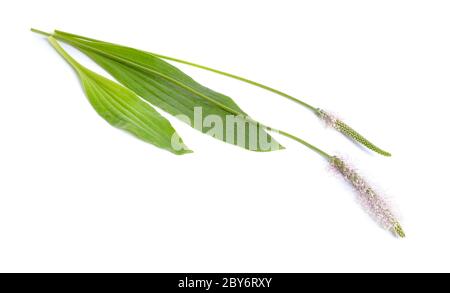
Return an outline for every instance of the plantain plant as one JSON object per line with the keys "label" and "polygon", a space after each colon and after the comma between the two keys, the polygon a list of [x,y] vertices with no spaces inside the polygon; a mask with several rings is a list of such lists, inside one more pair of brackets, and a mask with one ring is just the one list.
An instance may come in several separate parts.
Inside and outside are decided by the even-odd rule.
{"label": "plantain plant", "polygon": [[[384,227],[399,236],[404,238],[404,233],[398,221],[383,198],[372,189],[361,176],[339,157],[331,155],[316,146],[297,136],[264,124],[251,118],[229,97],[203,86],[163,59],[189,64],[243,81],[265,89],[285,97],[315,112],[320,118],[339,131],[376,152],[386,156],[391,154],[374,145],[346,124],[328,113],[282,92],[242,77],[186,61],[77,35],[56,30],[52,34],[33,29],[31,31],[47,36],[50,43],[63,58],[74,68],[80,79],[88,100],[99,115],[112,125],[129,132],[144,141],[178,155],[192,152],[184,143],[171,124],[151,106],[155,106],[187,123],[194,128],[217,139],[251,151],[276,151],[284,148],[267,133],[274,132],[298,142],[320,155],[353,186],[362,202],[372,216]],[[120,84],[99,75],[78,63],[58,44],[57,40],[64,42],[78,49],[111,74]],[[216,125],[225,122],[221,127],[204,127],[203,123],[196,123],[200,111],[200,116],[205,115],[205,120],[212,117],[207,126]]]}

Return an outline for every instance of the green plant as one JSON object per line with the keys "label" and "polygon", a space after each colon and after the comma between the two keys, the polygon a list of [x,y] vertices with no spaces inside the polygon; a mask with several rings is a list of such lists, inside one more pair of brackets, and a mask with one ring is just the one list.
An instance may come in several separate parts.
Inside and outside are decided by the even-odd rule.
{"label": "green plant", "polygon": [[[189,124],[196,129],[223,141],[253,151],[272,151],[284,148],[265,132],[275,132],[298,142],[325,158],[358,192],[359,196],[379,222],[386,228],[404,238],[404,233],[398,221],[380,196],[352,169],[336,156],[332,156],[307,141],[287,132],[264,124],[251,118],[230,98],[201,85],[185,74],[156,55],[139,50],[58,31],[52,34],[33,29],[31,30],[47,36],[52,45],[77,72],[89,100],[96,111],[112,125],[127,131],[147,142],[176,154],[183,154],[191,152],[185,145],[168,121],[156,112],[148,103],[157,107]],[[118,84],[95,73],[81,65],[65,52],[57,42],[56,39],[67,43],[80,50],[103,68],[123,85]],[[315,111],[324,121],[331,120],[335,128],[377,152],[386,155],[390,154],[377,148],[345,124],[324,112],[298,100],[300,104]],[[196,117],[196,109],[202,109],[208,117],[216,117],[215,123],[233,118],[233,126],[230,137],[230,129],[226,127],[205,128],[192,122]],[[257,85],[278,93],[285,94],[255,83]]]}

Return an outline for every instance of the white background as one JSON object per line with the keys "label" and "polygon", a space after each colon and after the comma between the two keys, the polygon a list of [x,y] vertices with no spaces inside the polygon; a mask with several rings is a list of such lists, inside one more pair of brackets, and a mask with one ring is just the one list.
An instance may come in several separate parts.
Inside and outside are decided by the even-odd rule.
{"label": "white background", "polygon": [[[66,1],[3,1],[0,5],[1,50],[0,147],[0,272],[450,272],[450,219],[448,109],[450,94],[450,5],[447,1]],[[201,83],[229,95],[255,118],[267,124],[292,132],[330,152],[344,155],[384,194],[392,200],[399,211],[407,237],[400,240],[377,226],[358,204],[350,187],[330,171],[325,160],[299,144],[280,137],[287,150],[269,153],[254,153],[214,140],[169,117],[194,154],[176,156],[147,144],[111,127],[96,114],[85,97],[75,74],[42,37],[29,31],[30,26],[45,30],[59,29],[189,60],[235,73],[262,82],[334,112],[377,144],[393,153],[393,158],[385,158],[362,149],[320,123],[312,113],[290,101],[239,82],[197,69],[179,66]],[[103,72],[74,50],[69,51],[83,63]]]}

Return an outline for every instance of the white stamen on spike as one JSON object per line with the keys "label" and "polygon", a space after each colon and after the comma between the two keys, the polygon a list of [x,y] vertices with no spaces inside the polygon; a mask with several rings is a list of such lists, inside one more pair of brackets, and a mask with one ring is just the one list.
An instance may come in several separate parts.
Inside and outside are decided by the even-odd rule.
{"label": "white stamen on spike", "polygon": [[333,128],[337,129],[337,126],[338,118],[331,114],[321,109],[318,109],[317,114],[319,117],[319,118],[323,120],[327,126]]}
{"label": "white stamen on spike", "polygon": [[398,221],[389,207],[386,201],[372,189],[368,183],[353,169],[348,166],[343,160],[335,156],[330,159],[331,166],[341,174],[342,174],[347,181],[351,183],[358,193],[358,198],[363,206],[364,206],[372,217],[376,220],[386,229],[394,231],[399,237],[404,237],[404,233]]}

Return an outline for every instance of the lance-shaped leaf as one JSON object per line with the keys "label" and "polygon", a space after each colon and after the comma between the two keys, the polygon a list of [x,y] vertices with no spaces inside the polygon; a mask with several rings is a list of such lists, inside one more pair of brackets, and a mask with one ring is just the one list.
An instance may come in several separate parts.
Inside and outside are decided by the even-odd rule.
{"label": "lance-shaped leaf", "polygon": [[60,40],[70,44],[84,53],[108,72],[122,84],[152,104],[190,124],[194,128],[223,141],[254,151],[270,151],[283,148],[269,135],[265,131],[263,126],[248,118],[246,113],[229,97],[203,86],[175,67],[159,58],[147,52],[127,47],[86,38],[55,30],[54,36]]}
{"label": "lance-shaped leaf", "polygon": [[76,71],[80,79],[88,100],[99,115],[105,119],[111,125],[124,130],[134,135],[142,140],[152,144],[160,148],[165,149],[175,154],[183,154],[191,152],[184,144],[168,120],[163,117],[147,103],[139,98],[135,93],[124,87],[104,77],[99,75],[83,66],[73,59],[56,41],[53,37],[48,37],[49,40],[52,45]]}

